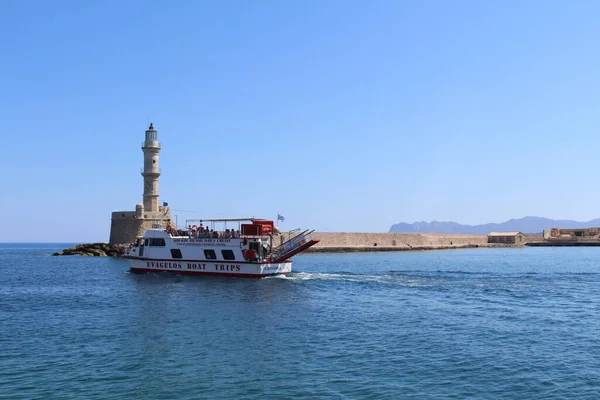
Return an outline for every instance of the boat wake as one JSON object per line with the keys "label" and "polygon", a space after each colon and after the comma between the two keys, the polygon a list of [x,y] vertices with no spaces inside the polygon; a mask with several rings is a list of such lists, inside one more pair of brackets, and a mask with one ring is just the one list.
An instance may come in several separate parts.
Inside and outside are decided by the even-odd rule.
{"label": "boat wake", "polygon": [[289,279],[302,281],[309,280],[361,280],[368,275],[357,274],[345,272],[319,273],[296,272],[288,276]]}
{"label": "boat wake", "polygon": [[334,281],[363,284],[364,283],[373,284],[412,286],[417,286],[419,287],[428,286],[428,283],[421,277],[402,276],[402,275],[386,273],[384,274],[359,274],[348,272],[315,273],[301,272],[296,272],[287,276],[286,278],[295,281]]}

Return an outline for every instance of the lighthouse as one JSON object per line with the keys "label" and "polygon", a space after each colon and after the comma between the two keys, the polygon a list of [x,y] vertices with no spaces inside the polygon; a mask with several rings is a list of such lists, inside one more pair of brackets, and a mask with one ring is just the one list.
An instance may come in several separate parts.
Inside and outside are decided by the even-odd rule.
{"label": "lighthouse", "polygon": [[143,201],[144,208],[146,212],[159,212],[159,197],[158,180],[160,175],[159,162],[160,143],[158,141],[158,133],[154,128],[152,123],[150,123],[148,130],[145,131],[145,140],[142,145],[142,150],[144,154],[144,166],[142,174],[144,182]]}
{"label": "lighthouse", "polygon": [[158,141],[158,133],[154,128],[151,122],[145,133],[145,139],[141,147],[144,157],[144,162],[141,174],[143,178],[144,185],[143,196],[143,203],[138,203],[135,207],[135,211],[113,211],[111,218],[111,226],[109,243],[114,244],[132,243],[148,229],[163,229],[169,226],[173,226],[170,216],[170,210],[166,203],[162,206],[159,205],[159,191],[158,180],[161,173],[159,166],[159,154],[161,149],[161,145]]}

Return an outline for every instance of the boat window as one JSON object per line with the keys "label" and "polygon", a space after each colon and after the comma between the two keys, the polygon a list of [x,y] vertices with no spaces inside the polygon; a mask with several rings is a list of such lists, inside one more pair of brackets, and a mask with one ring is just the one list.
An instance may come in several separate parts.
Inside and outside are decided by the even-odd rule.
{"label": "boat window", "polygon": [[144,241],[144,245],[147,246],[148,246],[148,239],[145,239]]}
{"label": "boat window", "polygon": [[182,254],[180,249],[170,249],[171,254],[172,258],[176,259],[174,258],[180,259],[182,258]]}
{"label": "boat window", "polygon": [[162,238],[151,238],[149,242],[150,246],[165,246],[165,240]]}
{"label": "boat window", "polygon": [[235,260],[235,256],[233,251],[231,250],[222,250],[221,252],[224,259],[227,260]]}
{"label": "boat window", "polygon": [[205,249],[204,252],[205,258],[208,260],[214,260],[217,258],[216,255],[215,251],[211,249]]}

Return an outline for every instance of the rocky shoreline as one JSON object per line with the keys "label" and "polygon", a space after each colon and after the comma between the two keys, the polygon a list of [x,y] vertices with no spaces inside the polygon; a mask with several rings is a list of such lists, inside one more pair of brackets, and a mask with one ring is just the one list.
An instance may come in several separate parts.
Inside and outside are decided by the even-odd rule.
{"label": "rocky shoreline", "polygon": [[125,245],[119,244],[111,245],[107,243],[103,243],[80,244],[62,251],[53,253],[52,256],[65,256],[69,255],[90,256],[100,256],[121,257],[125,252]]}

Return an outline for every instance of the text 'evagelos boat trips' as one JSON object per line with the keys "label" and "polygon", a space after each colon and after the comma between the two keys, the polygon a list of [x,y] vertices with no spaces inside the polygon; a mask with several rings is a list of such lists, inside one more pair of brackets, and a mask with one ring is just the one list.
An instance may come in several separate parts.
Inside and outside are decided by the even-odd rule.
{"label": "text 'evagelos boat trips'", "polygon": [[[240,219],[214,219],[192,220],[200,222],[198,226],[190,224],[191,220],[186,221],[187,231],[182,231],[169,228],[165,230],[159,226],[155,229],[149,229],[131,246],[124,256],[130,263],[130,270],[136,273],[159,272],[168,272],[185,275],[229,276],[234,277],[257,278],[292,273],[292,262],[291,257],[320,242],[311,238],[312,231],[306,230],[292,237],[288,236],[287,241],[282,241],[283,237],[278,235],[280,244],[273,243],[277,229],[271,220],[252,218],[242,218]],[[217,224],[239,225],[237,230],[224,228],[220,231],[214,229]]]}

